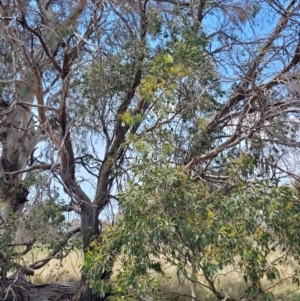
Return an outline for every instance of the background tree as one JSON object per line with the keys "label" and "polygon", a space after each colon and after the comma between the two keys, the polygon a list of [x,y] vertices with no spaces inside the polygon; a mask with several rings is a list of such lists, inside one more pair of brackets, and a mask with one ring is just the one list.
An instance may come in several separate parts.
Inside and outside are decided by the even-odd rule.
{"label": "background tree", "polygon": [[[254,164],[239,176],[246,188],[250,177],[261,175],[263,180],[277,180],[286,175],[293,176],[284,166],[291,151],[297,150],[298,112],[297,74],[299,59],[299,43],[297,21],[300,5],[294,0],[284,6],[279,2],[194,1],[184,2],[167,0],[139,1],[12,1],[0,2],[1,37],[3,42],[1,61],[1,131],[1,234],[3,239],[9,232],[10,219],[17,220],[28,198],[28,192],[37,179],[45,179],[42,183],[48,187],[49,195],[39,195],[39,201],[49,202],[60,222],[58,211],[76,211],[81,217],[82,248],[86,253],[93,238],[102,239],[99,224],[99,215],[118,195],[115,191],[125,191],[129,179],[140,178],[140,169],[151,163],[165,170],[164,162],[155,159],[161,151],[167,156],[167,163],[184,167],[184,172],[194,180],[198,179],[213,183],[214,188],[228,182],[230,193],[230,166],[234,159],[247,158]],[[96,297],[89,288],[85,272],[75,295],[73,286],[67,294],[75,300],[98,300],[106,296]],[[52,254],[38,265],[32,263],[30,272],[57,254],[74,230],[59,241]],[[59,182],[70,203],[58,204],[53,188]],[[3,262],[11,263],[10,255],[12,244],[3,246]],[[11,290],[19,293],[15,282],[7,282],[2,290],[4,295]],[[100,269],[100,278],[109,282],[110,270]],[[87,181],[92,181],[93,192],[90,197],[84,188]],[[265,32],[258,29],[263,16],[269,24]],[[27,271],[27,267],[18,266],[17,270]],[[90,179],[81,173],[85,169]],[[61,285],[58,290],[66,291]]]}

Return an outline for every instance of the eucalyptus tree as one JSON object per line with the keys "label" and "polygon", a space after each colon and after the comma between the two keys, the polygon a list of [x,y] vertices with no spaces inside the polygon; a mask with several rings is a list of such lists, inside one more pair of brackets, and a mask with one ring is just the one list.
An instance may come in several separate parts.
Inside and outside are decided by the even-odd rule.
{"label": "eucalyptus tree", "polygon": [[[141,83],[144,69],[149,66],[157,51],[150,39],[152,34],[160,31],[161,17],[164,11],[173,10],[178,6],[168,1],[148,2],[126,2],[122,3],[85,1],[11,1],[1,2],[1,38],[3,45],[1,60],[2,77],[1,83],[1,233],[3,242],[5,237],[12,232],[11,226],[12,220],[17,220],[24,209],[30,189],[37,179],[40,186],[54,177],[61,185],[71,201],[60,210],[74,211],[81,215],[82,246],[85,251],[88,247],[92,238],[99,235],[99,225],[98,216],[109,203],[111,190],[120,173],[120,169],[124,160],[129,131],[134,136],[142,122],[148,106],[146,97],[137,96],[136,92]],[[30,275],[56,255],[73,233],[67,232],[65,238],[59,240],[52,253],[43,260],[25,267],[13,263],[11,254],[16,243],[11,241],[3,244],[1,254],[3,272],[12,268]],[[76,168],[79,164],[95,177],[95,196],[91,200],[80,185]],[[88,142],[86,133],[105,137],[104,154],[102,160],[97,152],[91,154],[94,144],[85,149]],[[4,298],[11,298],[20,293],[15,281],[5,281],[5,272],[2,277],[3,285],[2,293]],[[98,299],[89,291],[84,274],[81,284],[73,299],[79,300]],[[90,94],[95,93],[100,86],[104,91],[99,91],[99,103],[91,102]],[[34,239],[27,243],[25,252],[33,247]],[[98,65],[100,69],[94,74],[99,76],[98,80],[91,76]],[[91,79],[97,81],[96,86],[89,86]],[[154,17],[153,22],[147,22],[150,16]],[[85,68],[93,68],[90,72],[85,72]],[[42,193],[40,201],[46,201]],[[65,291],[66,287],[60,286],[61,291]],[[46,294],[55,293],[49,289]],[[179,7],[187,7],[187,2]],[[36,156],[36,151],[40,151],[40,156]],[[47,218],[53,220],[51,213]],[[109,271],[102,274],[104,278]],[[106,63],[103,69],[101,62]],[[87,82],[82,80],[86,76]]]}
{"label": "eucalyptus tree", "polygon": [[[299,108],[297,73],[300,56],[297,21],[299,10],[298,1],[291,1],[285,6],[279,1],[237,3],[233,1],[176,1],[172,0],[96,1],[81,0],[75,1],[8,1],[0,1],[0,23],[2,44],[1,69],[1,179],[1,234],[3,239],[10,231],[10,220],[18,220],[25,204],[29,203],[28,190],[38,181],[39,185],[48,185],[49,195],[40,199],[56,209],[44,219],[62,218],[57,211],[74,211],[81,216],[82,249],[87,252],[93,239],[105,242],[99,223],[99,216],[126,188],[129,180],[141,179],[140,170],[153,165],[163,168],[165,163],[160,161],[160,155],[165,154],[168,164],[181,167],[194,180],[207,181],[218,187],[230,179],[229,158],[240,158],[246,150],[253,168],[240,175],[246,183],[253,174],[260,174],[267,179],[290,175],[284,165],[289,155],[298,148],[297,134],[298,128],[297,116]],[[83,273],[81,283],[73,286],[59,286],[52,292],[56,299],[64,296],[76,300],[99,300],[114,292],[109,289],[98,298],[89,288],[89,280],[93,278],[88,269]],[[8,255],[14,244],[6,243],[1,254],[2,262],[15,269],[30,274],[54,257],[76,231],[64,233],[48,258],[26,267],[14,264]],[[55,204],[55,193],[50,189],[53,182],[59,183],[70,200],[64,204]],[[4,281],[3,295],[8,298],[22,293],[15,281]],[[111,270],[99,267],[96,272],[98,278],[110,284]],[[89,180],[93,191],[90,196],[84,188]],[[120,247],[117,243],[115,250],[108,250],[110,259],[110,251],[116,256]],[[265,30],[258,30],[262,22],[268,22]],[[27,249],[34,245],[32,240]],[[30,287],[23,285],[30,293]]]}
{"label": "eucalyptus tree", "polygon": [[[268,256],[281,246],[284,251],[283,257],[290,255],[297,259],[299,234],[296,224],[299,218],[298,196],[288,187],[281,185],[287,181],[297,179],[298,158],[299,104],[297,77],[299,66],[299,37],[295,30],[299,14],[299,3],[291,1],[284,6],[280,2],[256,3],[235,6],[226,1],[216,6],[189,6],[190,13],[172,15],[172,24],[166,22],[156,34],[164,38],[151,61],[137,91],[137,99],[146,99],[146,114],[136,115],[136,107],[132,106],[131,111],[122,113],[123,125],[129,127],[126,148],[132,155],[122,161],[124,174],[130,179],[128,188],[119,187],[124,193],[121,199],[122,220],[99,244],[95,243],[85,263],[86,272],[90,272],[92,287],[100,292],[111,291],[122,297],[143,297],[149,294],[157,295],[157,284],[149,270],[161,271],[161,258],[176,266],[183,277],[208,289],[220,300],[252,300],[262,294],[266,300],[272,300],[274,283],[263,287],[261,281],[265,276],[271,282],[277,279],[280,283],[283,279],[276,267],[280,259],[270,262]],[[245,290],[238,296],[229,296],[227,291],[217,285],[220,278],[217,272],[231,263],[246,282]],[[113,282],[99,281],[103,269],[112,270],[117,257],[122,263]],[[126,72],[122,70],[114,79],[109,72],[109,77],[121,87],[117,80]],[[100,64],[93,73],[105,74],[105,69]],[[87,95],[90,100],[97,99],[99,93]],[[204,281],[197,279],[198,272],[203,274]],[[194,286],[190,298],[196,299]],[[297,267],[292,276],[297,281]],[[237,264],[237,255],[242,259]],[[150,63],[147,56],[145,64]]]}

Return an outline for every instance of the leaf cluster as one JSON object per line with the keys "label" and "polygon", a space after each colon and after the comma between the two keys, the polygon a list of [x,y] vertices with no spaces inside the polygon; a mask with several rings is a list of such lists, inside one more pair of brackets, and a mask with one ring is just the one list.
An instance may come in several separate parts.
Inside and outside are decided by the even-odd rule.
{"label": "leaf cluster", "polygon": [[[279,186],[277,182],[259,181],[250,185],[241,182],[227,183],[230,187],[216,189],[207,183],[195,183],[180,169],[169,166],[160,167],[152,166],[139,178],[139,182],[130,184],[128,191],[122,196],[121,202],[123,217],[99,244],[95,242],[85,261],[84,269],[88,272],[92,280],[92,285],[96,291],[111,290],[117,295],[130,297],[134,296],[157,295],[157,279],[151,271],[163,273],[162,267],[163,263],[175,266],[180,277],[192,279],[192,267],[204,277],[204,282],[212,292],[218,290],[216,282],[217,276],[227,265],[238,266],[248,287],[244,294],[250,298],[265,293],[261,287],[261,280],[265,277],[271,281],[278,280],[282,276],[274,263],[268,262],[268,256],[275,253],[275,246],[280,249],[288,250],[289,255],[298,261],[299,255],[298,243],[300,236],[298,226],[300,219],[300,203],[289,186]],[[99,271],[113,268],[116,275],[109,287],[105,286],[105,282],[99,280]]]}

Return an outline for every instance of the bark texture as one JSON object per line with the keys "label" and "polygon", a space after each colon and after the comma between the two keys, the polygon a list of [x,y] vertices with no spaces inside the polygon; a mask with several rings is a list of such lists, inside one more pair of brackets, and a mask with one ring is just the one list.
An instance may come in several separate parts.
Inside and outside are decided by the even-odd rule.
{"label": "bark texture", "polygon": [[[5,281],[5,285],[0,287],[0,294],[1,300],[10,301],[49,301],[71,300],[80,286],[80,282],[69,282],[71,283],[59,282],[54,283],[39,285],[35,285],[28,281],[23,277],[19,275],[16,279],[16,277],[10,278]],[[92,300],[90,299],[84,299],[87,300]]]}
{"label": "bark texture", "polygon": [[92,293],[92,292],[89,288],[88,283],[85,277],[83,276],[81,281],[73,282],[58,282],[46,284],[38,285],[33,284],[25,279],[24,274],[18,274],[1,281],[0,292],[0,296],[1,300],[10,301],[65,301],[70,300],[75,301],[102,301],[107,300],[108,294],[102,297],[99,297]]}

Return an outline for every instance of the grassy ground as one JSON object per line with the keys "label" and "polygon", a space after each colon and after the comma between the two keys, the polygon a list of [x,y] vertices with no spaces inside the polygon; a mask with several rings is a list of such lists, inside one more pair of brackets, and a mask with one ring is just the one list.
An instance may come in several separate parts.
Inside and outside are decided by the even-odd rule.
{"label": "grassy ground", "polygon": [[[35,275],[29,278],[30,281],[36,284],[40,284],[59,281],[69,282],[76,281],[80,279],[80,271],[83,259],[83,253],[79,250],[71,251],[71,252],[68,256],[60,260],[56,259],[52,259],[50,262],[40,269],[35,270]],[[34,249],[26,255],[23,259],[25,262],[30,263],[35,262],[47,256],[47,249]]]}
{"label": "grassy ground", "polygon": [[[293,283],[292,277],[295,273],[295,266],[299,266],[293,259],[286,257],[283,264],[276,261],[276,267],[279,271],[281,276],[284,281],[268,281],[265,277],[261,281],[262,287],[273,293],[275,297],[275,300],[288,301],[300,301],[300,288],[297,284]],[[232,297],[239,300],[247,288],[242,275],[238,267],[234,266],[226,266],[219,274],[216,279],[216,285],[221,292],[228,297]],[[179,301],[190,300],[192,299],[186,296],[191,296],[191,284],[186,282],[179,282],[177,277],[176,268],[174,267],[165,267],[165,272],[169,277],[169,279],[161,279],[161,292],[166,296],[165,300],[173,300]],[[205,301],[217,301],[218,299],[207,289],[200,285],[198,285],[196,289],[196,296],[198,300]],[[282,256],[278,251],[268,258],[268,262],[270,263]],[[204,277],[200,275],[197,276],[200,281],[205,283]],[[256,301],[263,301],[263,298],[257,298]],[[176,293],[177,297],[171,297]]]}
{"label": "grassy ground", "polygon": [[[45,266],[39,270],[35,270],[35,276],[29,278],[29,280],[36,284],[59,281],[63,281],[67,282],[79,280],[83,256],[82,251],[72,251],[66,258],[59,260],[52,260]],[[161,284],[161,291],[163,295],[162,300],[172,300],[176,301],[191,300],[187,296],[191,295],[191,285],[186,281],[179,281],[177,277],[176,267],[164,266],[165,273],[169,277],[162,279],[160,275],[157,276]],[[297,301],[300,300],[300,294],[299,287],[292,283],[291,275],[293,274],[293,268],[296,263],[292,260],[287,260],[284,264],[278,265],[280,272],[287,280],[279,284],[275,285],[265,279],[262,280],[263,287],[270,287],[276,298],[275,300]],[[237,268],[233,266],[227,266],[220,274],[217,279],[217,285],[229,296],[237,298],[245,291],[246,287],[242,276]],[[197,298],[202,301],[217,301],[216,297],[202,286],[198,285],[196,289]],[[45,257],[48,250],[36,249],[25,256],[24,262],[33,262]],[[280,254],[274,254],[270,261],[274,260]],[[203,277],[199,276],[200,281],[204,281]]]}

